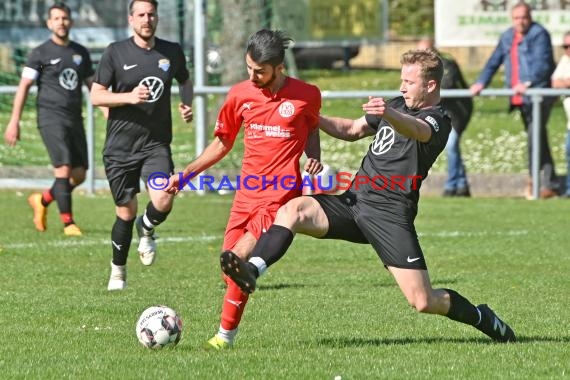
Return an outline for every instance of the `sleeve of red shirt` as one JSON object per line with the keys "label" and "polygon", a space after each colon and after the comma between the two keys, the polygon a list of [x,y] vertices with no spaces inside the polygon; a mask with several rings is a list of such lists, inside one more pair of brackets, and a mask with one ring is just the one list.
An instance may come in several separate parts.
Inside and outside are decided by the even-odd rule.
{"label": "sleeve of red shirt", "polygon": [[223,140],[227,140],[234,141],[241,127],[243,120],[240,112],[240,102],[234,86],[229,92],[226,99],[219,112],[214,132],[214,136],[218,137]]}
{"label": "sleeve of red shirt", "polygon": [[311,85],[312,95],[310,98],[308,108],[309,112],[307,114],[307,125],[310,131],[318,128],[320,111],[321,107],[321,93],[318,87]]}

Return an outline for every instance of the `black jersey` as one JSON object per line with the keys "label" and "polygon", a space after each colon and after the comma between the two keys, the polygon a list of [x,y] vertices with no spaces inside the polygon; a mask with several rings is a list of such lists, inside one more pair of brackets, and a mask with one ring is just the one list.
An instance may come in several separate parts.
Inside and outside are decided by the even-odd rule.
{"label": "black jersey", "polygon": [[155,38],[155,46],[149,50],[139,47],[132,38],[110,44],[103,54],[95,75],[94,82],[111,89],[114,93],[123,93],[131,91],[141,83],[150,89],[150,98],[144,103],[110,108],[104,153],[114,155],[127,155],[163,144],[170,144],[172,137],[171,96],[171,86],[174,77],[179,83],[183,83],[190,78],[183,52],[179,44]]}
{"label": "black jersey", "polygon": [[48,124],[59,123],[61,119],[77,121],[81,121],[82,103],[82,84],[85,79],[93,75],[92,61],[86,48],[72,41],[66,46],[56,44],[51,39],[31,51],[25,64],[26,68],[37,72],[38,95],[37,100],[39,126]]}
{"label": "black jersey", "polygon": [[388,200],[402,201],[409,204],[410,200],[417,205],[419,198],[419,189],[423,180],[427,177],[429,170],[446,145],[451,128],[451,122],[441,105],[420,109],[408,109],[402,96],[389,101],[388,105],[396,110],[425,121],[432,130],[432,135],[429,141],[425,143],[401,135],[394,130],[387,121],[375,115],[366,114],[366,120],[370,127],[374,128],[377,132],[351,186],[351,192],[358,194],[359,199],[373,203],[384,203]]}

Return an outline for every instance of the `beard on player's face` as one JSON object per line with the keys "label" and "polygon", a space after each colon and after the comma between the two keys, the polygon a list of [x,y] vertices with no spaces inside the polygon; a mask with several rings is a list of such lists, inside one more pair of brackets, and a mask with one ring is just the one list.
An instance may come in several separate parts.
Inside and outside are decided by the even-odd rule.
{"label": "beard on player's face", "polygon": [[142,39],[145,40],[149,40],[154,36],[156,29],[156,25],[148,24],[144,24],[134,28],[134,33]]}
{"label": "beard on player's face", "polygon": [[53,31],[53,32],[58,38],[63,39],[67,39],[69,36],[69,29],[64,27],[60,28],[58,28]]}
{"label": "beard on player's face", "polygon": [[276,71],[274,70],[273,70],[270,78],[264,81],[253,81],[254,85],[259,88],[264,89],[271,87],[274,83],[277,77]]}

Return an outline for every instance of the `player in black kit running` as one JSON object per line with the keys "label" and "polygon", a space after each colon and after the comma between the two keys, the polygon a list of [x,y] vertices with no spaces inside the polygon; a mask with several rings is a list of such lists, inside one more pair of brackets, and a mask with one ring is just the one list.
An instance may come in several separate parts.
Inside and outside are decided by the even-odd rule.
{"label": "player in black kit running", "polygon": [[93,73],[92,62],[87,49],[69,38],[70,30],[72,26],[71,11],[64,3],[60,2],[49,7],[47,25],[52,34],[50,39],[30,52],[25,65],[14,101],[12,115],[4,136],[6,144],[15,146],[20,137],[20,120],[28,93],[35,81],[38,85],[37,106],[37,116],[38,128],[53,165],[55,179],[51,188],[39,193],[32,193],[27,200],[34,212],[33,220],[37,230],[44,232],[47,227],[47,212],[49,204],[55,199],[60,212],[60,218],[64,226],[64,234],[68,236],[78,236],[83,233],[75,223],[72,211],[72,190],[84,182],[88,163],[87,145],[82,116],[82,82],[91,87]]}
{"label": "player in black kit running", "polygon": [[440,85],[443,73],[443,64],[434,51],[412,50],[401,56],[401,96],[386,102],[383,98],[371,98],[362,108],[366,114],[357,120],[321,116],[320,127],[325,132],[340,139],[351,141],[375,135],[349,190],[340,195],[319,195],[294,198],[279,209],[273,225],[259,239],[247,264],[229,251],[221,254],[221,269],[236,282],[244,292],[250,293],[255,290],[256,278],[284,255],[297,232],[323,239],[338,239],[371,245],[394,278],[410,305],[420,312],[443,315],[453,320],[472,325],[496,341],[503,342],[515,341],[514,331],[485,304],[476,306],[454,290],[432,288],[423,252],[420,246],[414,224],[419,198],[419,189],[433,163],[445,147],[451,128],[451,121],[440,104]]}
{"label": "player in black kit running", "polygon": [[113,255],[108,290],[123,290],[126,285],[126,264],[135,224],[139,239],[138,252],[143,265],[150,265],[154,262],[156,251],[154,228],[164,222],[172,208],[174,195],[146,186],[151,199],[142,215],[136,218],[138,205],[136,194],[140,192],[139,181],[142,176],[146,184],[149,176],[157,171],[172,176],[174,168],[171,156],[172,125],[171,108],[171,87],[174,77],[180,85],[181,102],[178,107],[182,118],[188,123],[192,120],[192,107],[193,90],[183,51],[179,44],[159,39],[155,35],[158,19],[156,0],[136,0],[129,3],[129,23],[135,33],[132,38],[110,44],[105,51],[96,72],[91,94],[93,104],[110,107],[103,156],[106,173],[116,207],[116,216],[111,235]]}

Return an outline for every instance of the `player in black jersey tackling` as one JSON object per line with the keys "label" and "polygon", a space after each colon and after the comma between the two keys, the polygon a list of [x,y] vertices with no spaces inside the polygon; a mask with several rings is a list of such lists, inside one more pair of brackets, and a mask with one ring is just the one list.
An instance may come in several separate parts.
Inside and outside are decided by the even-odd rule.
{"label": "player in black jersey tackling", "polygon": [[151,265],[154,261],[156,252],[155,227],[164,222],[172,208],[174,195],[147,186],[150,199],[143,214],[137,218],[138,204],[136,194],[140,192],[139,181],[141,176],[146,184],[149,176],[158,171],[172,176],[174,168],[171,156],[172,125],[171,108],[171,86],[174,78],[180,86],[181,101],[178,108],[181,116],[187,123],[192,120],[193,89],[182,48],[179,44],[156,38],[155,33],[158,22],[157,0],[136,0],[130,2],[128,19],[134,33],[132,38],[110,44],[105,51],[97,69],[90,97],[94,105],[110,107],[103,156],[106,174],[116,207],[116,217],[111,234],[113,255],[108,290],[122,290],[126,285],[126,262],[132,238],[133,225],[135,225],[139,238],[139,257],[144,265]]}
{"label": "player in black jersey tackling", "polygon": [[33,221],[37,230],[45,231],[47,227],[47,207],[55,199],[60,212],[60,218],[64,225],[64,235],[77,236],[83,234],[73,219],[71,191],[85,180],[86,171],[88,167],[87,145],[82,116],[82,82],[91,87],[93,72],[91,58],[86,48],[70,40],[69,34],[72,26],[71,11],[64,3],[59,2],[49,7],[47,25],[52,34],[50,39],[30,52],[25,65],[14,101],[12,115],[4,135],[5,142],[11,146],[15,146],[20,137],[20,120],[28,93],[35,81],[38,85],[37,106],[37,114],[38,128],[53,165],[55,180],[51,188],[41,193],[32,193],[27,200],[34,211]]}
{"label": "player in black jersey tackling", "polygon": [[410,305],[420,312],[443,315],[453,320],[472,325],[495,340],[501,342],[515,341],[515,335],[512,329],[505,323],[485,304],[476,306],[454,290],[432,288],[423,252],[420,246],[414,224],[419,198],[419,189],[433,163],[445,147],[451,128],[451,121],[440,104],[440,85],[443,73],[442,62],[434,51],[413,50],[401,55],[401,97],[387,101],[382,98],[370,98],[362,107],[365,115],[355,120],[321,116],[320,128],[336,138],[351,141],[375,135],[349,190],[342,194],[305,196],[293,199],[279,209],[274,223],[267,232],[260,237],[247,264],[229,251],[221,254],[221,269],[236,282],[244,292],[252,293],[255,289],[257,277],[284,255],[297,232],[323,239],[338,239],[371,245],[394,278]]}

